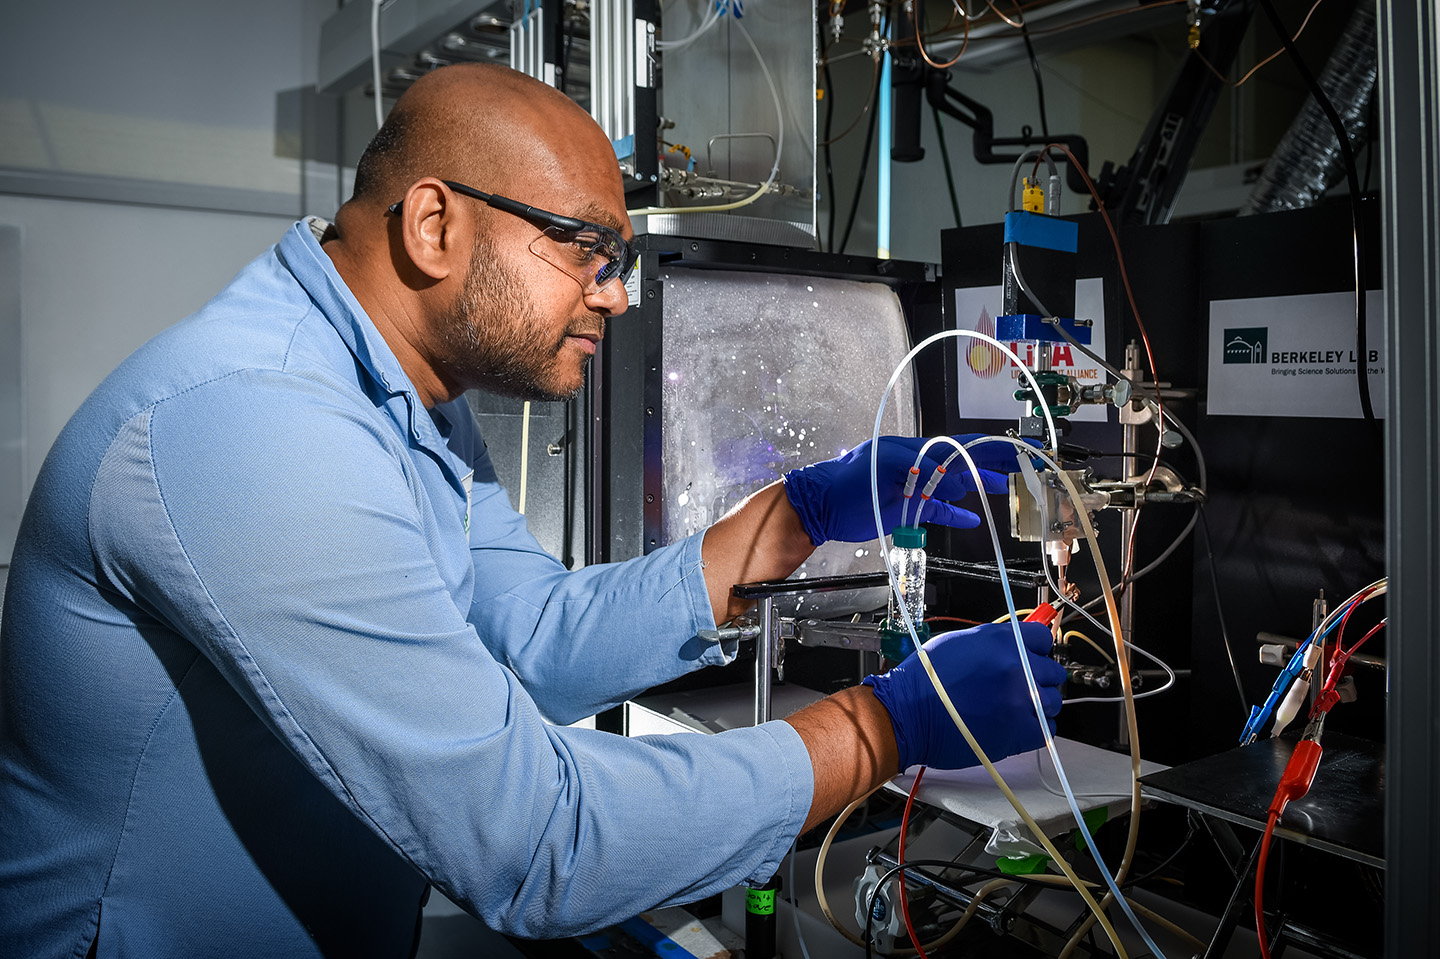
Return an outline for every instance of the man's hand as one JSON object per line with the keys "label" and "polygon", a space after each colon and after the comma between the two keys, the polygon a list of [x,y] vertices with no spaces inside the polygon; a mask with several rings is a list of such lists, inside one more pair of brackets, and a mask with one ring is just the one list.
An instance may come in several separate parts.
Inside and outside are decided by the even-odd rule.
{"label": "man's hand", "polygon": [[[788,472],[784,477],[785,492],[813,545],[829,541],[864,542],[877,537],[871,498],[870,441],[866,441],[845,455]],[[905,484],[925,439],[887,436],[880,438],[876,475],[883,526],[887,534],[899,524]],[[978,514],[951,505],[948,501],[957,500],[975,488],[975,480],[962,458],[956,457],[925,506],[924,521],[960,528],[973,528],[981,524]],[[1005,473],[1017,470],[1016,449],[1008,443],[983,443],[968,450],[980,470],[986,492],[1001,493],[1008,489]],[[948,443],[937,443],[927,452],[910,505],[911,519],[921,501],[921,492],[936,468],[955,451]],[[981,437],[981,433],[954,437],[962,444]]]}
{"label": "man's hand", "polygon": [[[951,699],[987,756],[993,761],[1043,746],[1044,738],[1036,718],[1010,623],[999,623],[938,635],[923,646]],[[890,715],[899,752],[899,770],[919,764],[950,770],[980,764],[941,702],[917,654],[912,655],[886,673],[864,679]],[[1038,686],[1046,720],[1052,732],[1061,704],[1060,685],[1066,680],[1066,669],[1047,657],[1053,639],[1048,627],[1040,623],[1022,623],[1020,627],[1030,667]]]}

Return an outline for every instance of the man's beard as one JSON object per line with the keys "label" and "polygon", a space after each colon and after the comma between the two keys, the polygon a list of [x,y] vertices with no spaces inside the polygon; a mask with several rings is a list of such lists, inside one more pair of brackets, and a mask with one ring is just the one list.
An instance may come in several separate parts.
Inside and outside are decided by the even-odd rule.
{"label": "man's beard", "polygon": [[446,375],[465,386],[524,400],[561,401],[572,399],[583,387],[583,372],[578,384],[563,383],[566,370],[559,363],[568,335],[603,335],[604,317],[591,312],[572,319],[561,334],[550,340],[545,331],[552,325],[536,310],[523,285],[504,269],[485,236],[477,237],[465,285],[439,329]]}

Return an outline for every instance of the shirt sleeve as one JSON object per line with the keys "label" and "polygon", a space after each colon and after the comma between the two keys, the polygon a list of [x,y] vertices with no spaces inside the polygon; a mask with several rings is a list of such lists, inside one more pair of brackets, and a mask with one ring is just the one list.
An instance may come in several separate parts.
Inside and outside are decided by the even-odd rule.
{"label": "shirt sleeve", "polygon": [[447,413],[457,433],[469,430],[471,437],[453,436],[451,446],[473,469],[470,540],[474,577],[473,601],[466,616],[493,655],[518,676],[547,717],[564,724],[583,718],[693,670],[732,661],[737,644],[703,641],[696,634],[715,625],[703,571],[702,532],[630,561],[569,570],[541,547],[513,509],[466,409]]}
{"label": "shirt sleeve", "polygon": [[89,518],[93,555],[103,580],[193,642],[316,778],[436,885],[497,929],[523,936],[555,936],[588,931],[659,903],[686,901],[771,875],[809,812],[813,781],[807,751],[792,727],[780,722],[724,734],[630,739],[549,725],[513,671],[489,654],[437,568],[430,509],[401,436],[355,398],[299,376],[247,371],[189,390],[131,418],[108,449],[93,486]]}

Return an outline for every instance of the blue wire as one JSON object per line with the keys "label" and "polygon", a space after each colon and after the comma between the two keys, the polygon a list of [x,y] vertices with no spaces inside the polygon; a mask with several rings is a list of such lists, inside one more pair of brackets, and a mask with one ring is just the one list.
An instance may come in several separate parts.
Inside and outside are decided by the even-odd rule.
{"label": "blue wire", "polygon": [[1323,632],[1317,630],[1298,646],[1295,653],[1276,679],[1268,696],[1261,706],[1252,706],[1250,715],[1241,733],[1239,743],[1244,746],[1258,738],[1260,730],[1268,719],[1290,685],[1303,671],[1305,654],[1308,648],[1317,641],[1323,642],[1344,618],[1342,612],[1360,601],[1356,600],[1341,607]]}

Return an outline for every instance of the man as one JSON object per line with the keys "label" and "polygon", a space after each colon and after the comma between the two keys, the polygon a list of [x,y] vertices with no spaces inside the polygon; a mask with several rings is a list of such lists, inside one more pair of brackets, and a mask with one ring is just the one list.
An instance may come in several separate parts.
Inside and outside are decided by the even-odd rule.
{"label": "man", "polygon": [[[686,901],[771,873],[796,835],[910,763],[974,763],[913,661],[781,721],[722,735],[628,739],[561,726],[660,682],[735,654],[696,637],[740,612],[731,585],[788,575],[824,538],[869,538],[868,454],[810,467],[760,492],[707,532],[628,563],[569,572],[540,550],[508,503],[461,397],[468,387],[543,398],[573,395],[608,318],[624,312],[629,226],[611,145],[584,112],[554,90],[500,67],[451,67],[422,78],[398,104],[358,168],[355,194],[331,224],[303,220],[199,313],[143,346],[95,391],[57,441],[33,490],[11,568],[0,657],[0,955],[33,956],[406,956],[429,883],[501,931],[543,937],[591,929],[664,901]],[[1014,641],[1006,627],[936,639],[932,654],[955,700],[996,757],[1040,744]],[[1030,629],[1031,661],[1053,717],[1063,670],[1045,658],[1049,634]],[[913,447],[887,442],[883,458],[890,525]],[[936,503],[936,515],[964,525],[972,516]]]}

